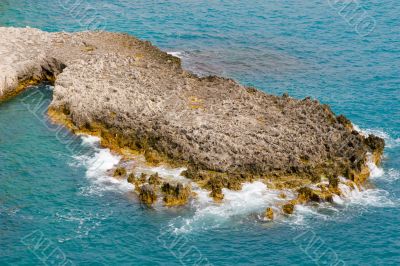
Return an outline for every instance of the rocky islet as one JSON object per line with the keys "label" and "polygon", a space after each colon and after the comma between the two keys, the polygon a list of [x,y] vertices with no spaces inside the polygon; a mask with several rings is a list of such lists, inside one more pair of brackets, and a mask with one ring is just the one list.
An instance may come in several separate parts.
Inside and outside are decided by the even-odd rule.
{"label": "rocky islet", "polygon": [[[243,183],[261,180],[271,188],[296,190],[297,198],[290,200],[281,207],[284,213],[291,214],[298,203],[330,201],[334,195],[340,195],[338,176],[344,176],[351,185],[362,185],[369,177],[368,160],[379,163],[384,147],[384,140],[373,135],[365,136],[354,130],[350,121],[343,115],[336,116],[328,106],[310,98],[298,100],[285,95],[280,97],[267,94],[254,88],[243,86],[231,79],[213,76],[201,77],[182,69],[180,59],[163,52],[150,43],[125,34],[105,32],[50,33],[30,28],[0,28],[0,99],[7,99],[17,94],[29,85],[45,81],[54,82],[54,95],[48,114],[57,122],[62,123],[75,132],[87,133],[101,137],[103,145],[119,153],[124,149],[143,154],[149,164],[156,165],[162,163],[187,167],[183,175],[209,191],[211,196],[217,201],[224,200],[223,189],[240,190]],[[190,187],[179,183],[166,183],[156,177],[131,176],[119,165],[113,175],[119,178],[125,178],[136,185],[139,198],[146,204],[152,205],[162,193],[165,205],[169,206],[185,204],[192,195]],[[272,210],[267,209],[267,217],[273,217]]]}

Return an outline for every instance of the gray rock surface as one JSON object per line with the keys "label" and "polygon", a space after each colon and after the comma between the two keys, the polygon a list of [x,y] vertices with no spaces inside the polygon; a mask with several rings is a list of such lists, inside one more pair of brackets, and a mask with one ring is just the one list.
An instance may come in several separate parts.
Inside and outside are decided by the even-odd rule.
{"label": "gray rock surface", "polygon": [[214,76],[201,78],[182,69],[180,59],[161,51],[149,43],[125,34],[102,32],[58,33],[48,33],[35,29],[0,28],[0,97],[10,93],[28,79],[41,80],[56,76],[52,109],[63,113],[79,129],[90,129],[99,124],[110,132],[118,141],[118,145],[141,150],[150,150],[176,161],[191,165],[195,171],[206,170],[263,176],[294,175],[313,178],[322,175],[346,175],[351,178],[350,171],[359,172],[365,163],[367,153],[383,152],[383,140],[377,138],[371,141],[352,130],[350,122],[342,117],[337,118],[327,106],[310,99],[299,100],[288,97],[277,97],[239,84],[233,80]]}

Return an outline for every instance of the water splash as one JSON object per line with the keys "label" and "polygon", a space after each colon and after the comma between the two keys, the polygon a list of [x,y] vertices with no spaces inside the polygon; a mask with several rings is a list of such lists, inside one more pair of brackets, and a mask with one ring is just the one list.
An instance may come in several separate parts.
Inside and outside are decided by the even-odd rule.
{"label": "water splash", "polygon": [[263,182],[255,181],[257,182],[243,184],[242,190],[238,191],[223,189],[224,197],[223,201],[220,203],[214,203],[212,199],[208,196],[209,192],[200,189],[196,189],[195,192],[199,195],[196,201],[192,202],[192,207],[195,211],[193,216],[189,218],[180,219],[178,218],[175,222],[175,232],[180,233],[189,232],[193,230],[205,230],[222,226],[231,220],[242,219],[250,215],[263,212],[267,207],[271,207],[275,208],[278,204],[294,197],[293,193],[289,191],[285,191],[287,198],[283,200],[279,195],[284,191],[269,189]]}
{"label": "water splash", "polygon": [[175,51],[169,51],[171,52],[166,52],[169,54],[173,56],[177,57],[181,59],[183,58],[183,52]]}
{"label": "water splash", "polygon": [[109,175],[109,171],[119,164],[121,156],[113,154],[109,149],[100,147],[100,138],[87,135],[81,135],[82,145],[87,147],[91,150],[86,154],[75,156],[72,165],[85,167],[86,171],[85,176],[91,181],[91,185],[81,188],[81,193],[87,195],[95,194],[100,195],[103,191],[114,190],[124,192],[130,191],[134,189],[133,185],[129,183],[124,179],[117,179]]}
{"label": "water splash", "polygon": [[[207,230],[223,226],[233,221],[241,221],[248,218],[262,221],[264,212],[267,207],[272,207],[275,214],[275,222],[288,224],[296,226],[300,225],[304,226],[312,219],[328,220],[337,218],[337,214],[350,208],[359,207],[365,208],[372,207],[392,207],[396,205],[396,201],[392,200],[388,192],[381,189],[366,189],[352,188],[345,183],[345,178],[341,179],[342,183],[339,185],[343,196],[333,196],[333,204],[329,203],[296,205],[294,214],[290,216],[283,215],[279,206],[296,197],[295,192],[270,189],[267,185],[259,181],[243,184],[242,190],[238,191],[223,189],[224,197],[222,203],[215,203],[209,195],[209,191],[202,189],[195,183],[181,175],[185,168],[172,168],[164,166],[155,167],[140,163],[135,166],[135,174],[144,173],[148,174],[157,173],[163,178],[191,184],[193,190],[197,196],[190,202],[191,214],[173,219],[171,225],[176,233],[186,233],[195,230]],[[99,148],[100,138],[82,135],[82,145],[90,147],[94,152],[90,155],[80,156],[76,158],[87,168],[86,175],[94,184],[84,188],[83,193],[92,194],[107,190],[114,189],[121,191],[132,191],[134,187],[125,180],[120,180],[109,176],[109,171],[120,163],[121,157],[111,153],[109,149]],[[382,168],[377,167],[372,160],[372,156],[369,156],[368,164],[372,179],[378,179],[387,176]],[[388,174],[395,178],[399,177],[398,172],[389,170]],[[284,200],[279,195],[283,193],[287,196]],[[164,210],[159,206],[155,206],[160,211]]]}
{"label": "water splash", "polygon": [[379,137],[385,140],[385,148],[389,148],[390,149],[395,148],[400,146],[400,138],[395,138],[385,131],[381,129],[362,129],[358,126],[354,124],[353,125],[354,129],[366,137],[370,135],[374,135]]}

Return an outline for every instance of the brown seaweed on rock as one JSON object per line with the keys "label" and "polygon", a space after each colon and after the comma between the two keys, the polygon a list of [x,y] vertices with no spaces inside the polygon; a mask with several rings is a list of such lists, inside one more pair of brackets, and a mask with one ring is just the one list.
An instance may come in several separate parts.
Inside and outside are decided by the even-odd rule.
{"label": "brown seaweed on rock", "polygon": [[122,177],[126,175],[127,173],[126,169],[123,167],[117,167],[114,171],[113,176],[116,177]]}
{"label": "brown seaweed on rock", "polygon": [[161,191],[163,192],[165,205],[168,206],[176,206],[183,205],[187,203],[191,194],[191,189],[189,185],[185,186],[181,183],[178,183],[174,184],[170,182],[164,182],[162,186],[161,187]]}
{"label": "brown seaweed on rock", "polygon": [[142,185],[139,190],[139,198],[141,202],[147,204],[147,205],[151,205],[156,202],[157,198],[157,195],[153,187],[150,185],[144,184],[146,185]]}
{"label": "brown seaweed on rock", "polygon": [[274,220],[274,212],[272,208],[270,207],[268,207],[265,211],[264,216],[266,219],[271,221]]}
{"label": "brown seaweed on rock", "polygon": [[289,214],[287,215],[293,214],[294,210],[295,203],[291,202],[288,203],[282,206],[282,210],[284,214]]}
{"label": "brown seaweed on rock", "polygon": [[153,174],[149,177],[148,182],[149,184],[154,186],[158,186],[160,185],[162,181],[158,174],[159,173],[154,173],[156,174]]}

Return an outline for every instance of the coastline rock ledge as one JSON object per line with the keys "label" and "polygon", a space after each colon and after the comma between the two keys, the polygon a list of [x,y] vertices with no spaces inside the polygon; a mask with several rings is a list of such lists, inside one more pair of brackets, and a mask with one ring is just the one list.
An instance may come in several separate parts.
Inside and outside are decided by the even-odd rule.
{"label": "coastline rock ledge", "polygon": [[[84,132],[100,136],[103,144],[116,151],[126,148],[143,153],[149,163],[163,162],[187,167],[184,175],[206,188],[215,199],[223,199],[222,188],[238,190],[244,182],[260,180],[273,188],[286,188],[298,191],[298,198],[286,204],[294,204],[299,202],[331,200],[333,194],[340,194],[338,178],[360,185],[369,177],[368,160],[379,163],[384,147],[384,140],[372,135],[365,136],[354,130],[351,122],[342,115],[336,116],[329,107],[309,98],[298,100],[286,95],[279,97],[267,94],[254,88],[243,86],[231,79],[214,76],[200,77],[182,68],[180,59],[161,51],[150,43],[125,34],[105,32],[51,33],[31,28],[16,28],[0,27],[0,99],[7,99],[17,94],[29,85],[45,81],[54,83],[53,99],[48,112],[55,121],[63,123],[75,132]],[[318,189],[305,189],[314,185],[318,183]]]}

